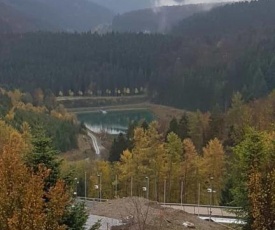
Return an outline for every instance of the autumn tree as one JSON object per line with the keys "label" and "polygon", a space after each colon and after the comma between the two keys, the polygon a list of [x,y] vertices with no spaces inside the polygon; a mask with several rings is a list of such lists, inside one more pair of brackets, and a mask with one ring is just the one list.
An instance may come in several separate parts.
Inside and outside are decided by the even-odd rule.
{"label": "autumn tree", "polygon": [[243,208],[247,218],[247,229],[259,230],[264,229],[271,230],[275,228],[275,196],[274,198],[275,190],[275,163],[274,161],[275,157],[274,153],[275,148],[274,141],[275,136],[274,132],[269,133],[256,131],[254,129],[250,129],[246,134],[244,140],[234,148],[235,160],[235,164],[233,168],[235,172],[234,181],[234,189],[232,190],[235,203]]}
{"label": "autumn tree", "polygon": [[118,164],[119,174],[120,188],[121,192],[119,193],[127,196],[132,195],[133,191],[133,180],[135,175],[136,175],[135,171],[135,167],[134,163],[133,154],[129,150],[125,150],[121,156],[120,161]]}
{"label": "autumn tree", "polygon": [[[12,230],[16,229],[20,230],[31,229],[29,230],[41,229],[52,230],[56,229],[65,230],[67,226],[60,224],[60,223],[66,208],[69,204],[70,200],[70,196],[67,192],[65,184],[61,180],[57,180],[55,184],[46,191],[44,189],[44,181],[49,175],[49,170],[41,165],[36,172],[34,172],[28,168],[23,160],[24,150],[26,146],[21,136],[17,131],[13,130],[6,125],[8,136],[0,152],[0,184],[1,188],[0,193],[0,228],[3,229]],[[44,202],[46,198],[49,202]]]}
{"label": "autumn tree", "polygon": [[190,115],[189,122],[190,125],[189,126],[190,131],[189,133],[190,137],[195,145],[198,152],[201,152],[202,149],[205,145],[209,139],[209,127],[210,117],[210,113],[203,113],[199,111],[195,112],[197,113],[192,113],[192,115]]}
{"label": "autumn tree", "polygon": [[183,142],[183,156],[184,160],[182,161],[181,170],[181,175],[183,179],[184,185],[184,202],[187,203],[196,203],[197,199],[197,195],[194,191],[198,190],[197,189],[198,183],[200,182],[199,173],[199,163],[198,165],[199,160],[199,156],[193,143],[191,139],[184,139]]}
{"label": "autumn tree", "polygon": [[214,140],[210,140],[206,147],[203,148],[203,156],[201,166],[201,174],[208,187],[212,186],[211,190],[216,192],[215,193],[216,201],[214,199],[214,203],[218,204],[219,201],[221,196],[221,191],[223,187],[223,183],[225,171],[226,170],[225,165],[225,153],[223,147],[223,146],[220,141],[216,138],[212,139]]}
{"label": "autumn tree", "polygon": [[[167,138],[167,142],[165,146],[166,151],[167,155],[167,165],[168,169],[167,172],[168,184],[168,188],[170,199],[171,200],[177,201],[175,197],[180,197],[177,192],[179,191],[180,179],[179,180],[180,170],[180,165],[182,161],[183,157],[183,150],[182,143],[180,139],[175,133],[172,132],[168,134]],[[171,192],[174,191],[173,193]]]}
{"label": "autumn tree", "polygon": [[228,133],[228,138],[226,142],[229,145],[233,146],[237,144],[241,141],[244,136],[245,132],[245,130],[250,124],[251,126],[251,112],[249,106],[244,104],[244,101],[241,94],[238,92],[232,96],[232,99],[231,106],[226,115],[226,122]]}
{"label": "autumn tree", "polygon": [[163,182],[164,178],[166,174],[166,160],[165,156],[166,152],[162,143],[162,137],[158,130],[158,125],[155,121],[149,125],[147,129],[140,127],[136,128],[134,132],[134,146],[131,151],[127,150],[122,153],[120,161],[118,165],[120,171],[120,175],[119,177],[122,181],[122,185],[129,195],[130,191],[136,195],[144,195],[142,188],[143,187],[147,186],[145,182],[147,176],[149,181],[150,191],[149,197],[153,198],[158,200],[160,196],[160,187]]}

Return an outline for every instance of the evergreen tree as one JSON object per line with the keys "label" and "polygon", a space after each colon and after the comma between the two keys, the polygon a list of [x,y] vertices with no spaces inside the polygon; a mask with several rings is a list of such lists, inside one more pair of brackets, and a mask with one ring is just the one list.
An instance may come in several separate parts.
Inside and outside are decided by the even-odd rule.
{"label": "evergreen tree", "polygon": [[169,134],[169,133],[173,132],[174,134],[178,134],[179,132],[179,127],[178,120],[174,117],[173,117],[169,124],[169,127],[166,134],[166,140],[167,138]]}
{"label": "evergreen tree", "polygon": [[129,145],[128,146],[128,142],[125,137],[124,134],[120,133],[117,137],[116,139],[115,137],[109,153],[109,158],[107,159],[111,162],[119,161],[122,153],[123,153],[124,150],[128,149]]}
{"label": "evergreen tree", "polygon": [[33,136],[32,142],[33,146],[33,150],[28,154],[26,156],[26,162],[27,166],[31,168],[34,172],[38,171],[40,166],[42,165],[48,169],[50,170],[50,174],[46,182],[46,188],[50,187],[50,186],[54,185],[60,176],[60,166],[61,162],[57,157],[57,152],[52,146],[52,142],[50,138],[46,136],[44,131],[39,127],[38,127]]}
{"label": "evergreen tree", "polygon": [[184,113],[179,121],[178,126],[178,133],[177,133],[178,135],[181,139],[182,140],[189,138],[190,138],[189,120],[187,113]]}

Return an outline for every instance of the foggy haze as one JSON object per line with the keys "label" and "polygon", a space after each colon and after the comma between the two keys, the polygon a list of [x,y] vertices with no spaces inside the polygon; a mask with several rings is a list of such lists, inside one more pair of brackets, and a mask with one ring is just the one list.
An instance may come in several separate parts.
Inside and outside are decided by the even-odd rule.
{"label": "foggy haze", "polygon": [[168,6],[176,5],[191,4],[208,3],[226,2],[238,2],[242,0],[153,0],[152,2],[153,7]]}

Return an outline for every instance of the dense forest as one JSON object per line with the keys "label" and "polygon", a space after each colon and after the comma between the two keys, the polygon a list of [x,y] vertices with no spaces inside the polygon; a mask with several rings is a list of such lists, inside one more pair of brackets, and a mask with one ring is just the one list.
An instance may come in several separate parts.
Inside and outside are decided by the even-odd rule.
{"label": "dense forest", "polygon": [[209,10],[222,4],[195,4],[193,5],[171,6],[165,6],[161,7],[144,9],[135,11],[127,12],[123,14],[115,16],[112,22],[112,30],[122,32],[136,32],[159,33],[165,33],[169,31],[172,27],[176,25],[182,20],[196,13]]}
{"label": "dense forest", "polygon": [[274,13],[274,7],[275,3],[271,0],[261,0],[257,1],[249,1],[239,2],[228,4],[224,6],[221,6],[210,11],[194,15],[190,17],[178,24],[178,26],[174,27],[173,32],[178,34],[182,34],[188,36],[217,36],[222,37],[228,34],[232,34],[246,30],[258,29],[262,27],[273,27],[273,23],[275,18]]}
{"label": "dense forest", "polygon": [[[240,217],[246,220],[245,230],[275,229],[275,155],[275,133],[274,129],[275,117],[275,30],[274,21],[275,1],[262,0],[232,4],[216,8],[209,12],[195,15],[183,21],[167,35],[156,34],[112,33],[104,35],[85,33],[56,33],[42,32],[22,34],[0,34],[0,123],[0,229],[27,229],[31,226],[37,229],[82,229],[87,217],[83,206],[75,206],[72,195],[74,191],[79,195],[88,193],[89,196],[109,199],[128,196],[145,196],[143,187],[148,187],[148,199],[158,201],[195,203],[225,205],[241,207]],[[173,118],[167,131],[157,123],[132,123],[125,135],[121,134],[114,139],[108,160],[94,160],[62,163],[57,156],[57,152],[69,150],[76,147],[76,137],[80,131],[76,119],[61,106],[56,104],[56,96],[122,96],[146,93],[152,101],[191,110],[182,114],[180,119]],[[83,184],[88,180],[88,188]]]}
{"label": "dense forest", "polygon": [[[275,47],[274,38],[275,29],[272,23],[274,15],[275,5],[274,1],[263,0],[246,3],[237,3],[227,6],[216,8],[209,12],[186,19],[193,22],[192,33],[182,31],[183,35],[135,34],[128,33],[124,34],[113,33],[102,35],[88,33],[76,34],[58,33],[54,34],[41,32],[37,33],[6,35],[0,35],[0,74],[1,84],[7,87],[20,87],[28,91],[40,87],[44,91],[49,89],[56,95],[106,95],[118,96],[127,94],[147,93],[154,102],[170,105],[191,110],[209,110],[218,105],[223,109],[228,107],[232,94],[237,91],[241,92],[245,100],[249,100],[263,96],[274,88],[274,51]],[[209,18],[209,24],[219,32],[211,32],[204,34],[201,28],[205,20]],[[183,31],[192,30],[183,25]],[[234,20],[237,16],[240,21],[239,25]],[[219,27],[228,28],[221,31]],[[246,10],[246,14],[241,13]],[[253,16],[254,20],[249,20]]]}
{"label": "dense forest", "polygon": [[22,131],[26,128],[30,129],[33,135],[35,134],[37,130],[44,130],[46,136],[51,137],[54,148],[61,152],[77,148],[77,136],[79,133],[79,128],[75,117],[67,112],[61,105],[57,105],[55,98],[52,94],[43,95],[42,90],[36,90],[32,96],[30,93],[23,93],[18,90],[11,91],[7,91],[1,88],[0,89],[0,119],[17,130]]}

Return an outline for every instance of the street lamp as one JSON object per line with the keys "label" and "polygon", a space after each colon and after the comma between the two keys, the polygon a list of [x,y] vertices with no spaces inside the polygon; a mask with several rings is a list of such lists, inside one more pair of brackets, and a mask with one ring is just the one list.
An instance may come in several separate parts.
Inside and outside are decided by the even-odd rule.
{"label": "street lamp", "polygon": [[131,176],[130,181],[131,179],[130,184],[130,191],[131,189],[130,193],[132,198],[133,194],[133,176]]}
{"label": "street lamp", "polygon": [[118,187],[118,177],[116,174],[115,183],[115,196],[117,199]]}
{"label": "street lamp", "polygon": [[145,177],[147,182],[146,189],[146,196],[149,201],[149,180],[150,180],[148,176]]}
{"label": "street lamp", "polygon": [[164,180],[164,190],[163,195],[164,193],[163,197],[164,195],[163,199],[163,202],[165,206],[166,200],[166,177]]}
{"label": "street lamp", "polygon": [[101,178],[101,174],[97,174],[98,179],[99,183],[99,188],[98,192],[99,202],[101,202],[102,190]]}
{"label": "street lamp", "polygon": [[85,200],[86,202],[87,194],[87,174],[85,170],[85,176],[84,181],[85,179],[84,183],[84,187],[85,193],[84,191]]}
{"label": "street lamp", "polygon": [[212,203],[213,197],[212,199],[213,193],[214,192],[216,191],[213,191],[213,186],[212,182],[214,178],[212,176],[208,179],[210,179],[210,188],[207,189],[207,190],[210,194],[209,209],[209,221],[211,221],[212,209]]}
{"label": "street lamp", "polygon": [[79,184],[78,178],[74,178],[75,184],[74,190],[75,190],[73,194],[76,196],[77,196],[77,184]]}
{"label": "street lamp", "polygon": [[183,210],[183,187],[184,183],[183,185],[183,179],[181,179],[181,205]]}

